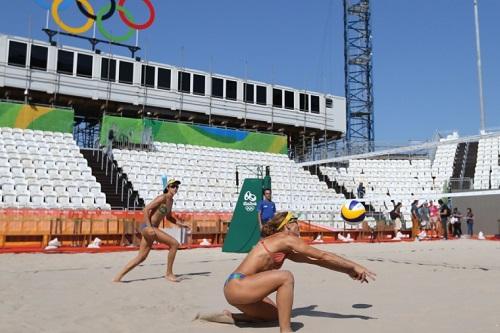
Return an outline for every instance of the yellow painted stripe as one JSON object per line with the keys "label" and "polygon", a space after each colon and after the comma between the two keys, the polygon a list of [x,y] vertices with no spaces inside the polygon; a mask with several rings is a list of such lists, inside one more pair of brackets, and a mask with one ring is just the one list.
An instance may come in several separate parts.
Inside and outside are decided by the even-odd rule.
{"label": "yellow painted stripe", "polygon": [[25,129],[29,127],[31,123],[40,117],[52,111],[54,108],[35,106],[27,105],[23,105],[20,110],[14,126],[14,127],[18,128]]}

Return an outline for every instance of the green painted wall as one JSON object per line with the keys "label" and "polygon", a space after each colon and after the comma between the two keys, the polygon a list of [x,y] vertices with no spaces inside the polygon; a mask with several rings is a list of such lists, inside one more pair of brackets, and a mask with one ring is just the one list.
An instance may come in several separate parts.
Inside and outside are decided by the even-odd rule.
{"label": "green painted wall", "polygon": [[74,118],[74,112],[70,110],[24,104],[20,104],[5,102],[0,102],[0,127],[7,127],[58,132],[72,133]]}

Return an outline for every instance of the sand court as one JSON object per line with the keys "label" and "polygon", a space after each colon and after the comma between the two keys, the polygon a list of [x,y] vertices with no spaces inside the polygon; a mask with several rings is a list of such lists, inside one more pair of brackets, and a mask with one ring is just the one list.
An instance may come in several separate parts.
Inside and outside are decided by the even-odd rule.
{"label": "sand court", "polygon": [[[164,280],[167,251],[153,251],[145,262],[126,276],[123,283],[111,283],[113,276],[135,253],[131,252],[96,254],[6,254],[0,256],[0,332],[90,332],[94,331],[109,332],[279,332],[278,324],[232,326],[192,320],[198,312],[220,311],[226,309],[236,310],[226,304],[222,291],[224,281],[244,255],[223,253],[217,248],[179,251],[173,270],[182,281],[175,284]],[[283,268],[292,271],[295,277],[295,295],[292,326],[298,332],[330,332],[337,331],[364,332],[368,330],[376,332],[500,332],[500,241],[457,240],[453,241],[321,245],[317,247],[348,257],[364,265],[378,274],[377,282],[362,285],[341,274],[309,265],[286,262]]]}

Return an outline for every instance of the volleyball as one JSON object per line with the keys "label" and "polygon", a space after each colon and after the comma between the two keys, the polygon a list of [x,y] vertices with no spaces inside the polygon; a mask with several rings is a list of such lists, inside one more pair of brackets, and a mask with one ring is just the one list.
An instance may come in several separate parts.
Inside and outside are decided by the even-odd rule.
{"label": "volleyball", "polygon": [[355,200],[352,200],[342,205],[341,210],[341,216],[344,221],[350,223],[359,223],[365,220],[366,210],[363,204]]}

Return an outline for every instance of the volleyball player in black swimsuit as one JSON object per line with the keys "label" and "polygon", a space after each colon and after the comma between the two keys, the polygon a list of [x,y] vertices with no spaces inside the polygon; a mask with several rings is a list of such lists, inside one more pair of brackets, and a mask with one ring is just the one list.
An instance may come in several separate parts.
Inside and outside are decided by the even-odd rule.
{"label": "volleyball player in black swimsuit", "polygon": [[120,282],[123,277],[131,270],[144,261],[147,257],[152,247],[154,241],[160,242],[169,246],[169,252],[167,260],[167,269],[165,277],[168,281],[179,282],[173,272],[173,264],[179,244],[179,242],[158,228],[163,218],[167,218],[167,220],[182,227],[188,227],[176,221],[172,214],[173,198],[177,192],[180,184],[180,181],[171,178],[168,182],[163,194],[157,197],[144,208],[144,221],[140,226],[140,231],[142,235],[139,251],[136,257],[131,260],[119,273],[113,280],[113,282]]}

